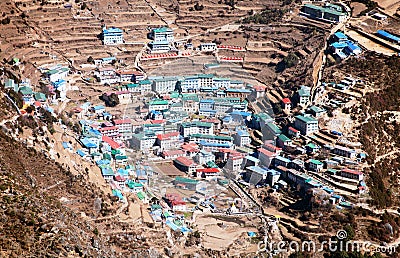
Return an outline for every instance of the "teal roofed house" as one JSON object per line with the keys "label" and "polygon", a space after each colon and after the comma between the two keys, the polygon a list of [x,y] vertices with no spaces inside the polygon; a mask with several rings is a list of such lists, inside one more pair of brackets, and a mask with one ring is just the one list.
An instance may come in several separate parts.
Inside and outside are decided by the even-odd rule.
{"label": "teal roofed house", "polygon": [[157,28],[153,28],[149,34],[149,38],[155,41],[155,42],[162,41],[173,42],[174,40],[174,33],[172,29],[167,27],[161,27]]}
{"label": "teal roofed house", "polygon": [[131,190],[131,192],[137,193],[139,192],[143,192],[143,184],[132,181],[129,181],[126,183],[127,185]]}
{"label": "teal roofed house", "polygon": [[301,88],[297,91],[298,105],[305,107],[307,105],[310,100],[311,95],[310,90],[311,92],[311,88],[303,85],[303,86],[299,87]]}
{"label": "teal roofed house", "polygon": [[199,182],[198,180],[190,179],[192,178],[180,177],[176,177],[173,183],[176,187],[179,187],[184,189],[196,191],[196,187]]}
{"label": "teal roofed house", "polygon": [[299,116],[295,116],[295,120],[294,127],[298,130],[304,135],[308,135],[313,133],[319,130],[318,124],[318,120],[309,115],[297,115]]}
{"label": "teal roofed house", "polygon": [[320,107],[316,106],[311,106],[308,110],[313,116],[317,118],[322,116],[322,115],[326,113],[326,110]]}
{"label": "teal roofed house", "polygon": [[101,157],[105,160],[111,161],[112,159],[112,157],[110,153],[106,152],[102,154],[104,155]]}
{"label": "teal roofed house", "polygon": [[123,42],[123,32],[121,29],[113,27],[107,29],[105,25],[102,30],[102,34],[103,42],[104,45],[115,45],[122,44]]}
{"label": "teal roofed house", "polygon": [[139,81],[139,85],[149,85],[150,84],[151,86],[152,82],[150,80],[147,79]]}
{"label": "teal roofed house", "polygon": [[322,170],[323,168],[323,163],[321,161],[313,159],[310,159],[308,164],[309,166],[309,170],[318,172]]}
{"label": "teal roofed house", "polygon": [[182,94],[182,99],[183,101],[187,101],[191,100],[192,101],[199,102],[199,98],[197,94],[192,94],[188,93],[186,94]]}
{"label": "teal roofed house", "polygon": [[326,7],[309,4],[304,4],[301,10],[302,10],[303,14],[305,14],[314,19],[320,19],[332,22],[340,22],[344,21],[347,17],[347,13],[343,11],[341,6],[335,5],[327,3],[325,6]]}
{"label": "teal roofed house", "polygon": [[191,134],[190,137],[190,141],[194,142],[199,143],[203,141],[210,143],[232,143],[233,141],[233,137],[227,136],[214,135],[200,134]]}
{"label": "teal roofed house", "polygon": [[24,86],[25,87],[21,87],[19,90],[19,91],[23,96],[24,97],[32,97],[33,95],[33,91],[30,87]]}
{"label": "teal roofed house", "polygon": [[317,151],[321,148],[319,146],[313,143],[309,143],[305,146],[306,148],[307,153],[309,153],[313,154],[317,152],[319,152]]}
{"label": "teal roofed house", "polygon": [[284,134],[280,134],[278,137],[277,142],[278,147],[282,148],[286,145],[290,144],[293,141],[285,135]]}
{"label": "teal roofed house", "polygon": [[40,92],[38,92],[34,94],[34,97],[36,101],[45,102],[47,99],[46,95]]}
{"label": "teal roofed house", "polygon": [[115,174],[111,167],[107,166],[105,166],[101,168],[101,170],[103,177],[106,181],[108,181],[112,180]]}
{"label": "teal roofed house", "polygon": [[161,111],[168,110],[169,108],[169,104],[167,100],[157,99],[156,99],[149,102],[149,111]]}
{"label": "teal roofed house", "polygon": [[276,124],[269,122],[271,123],[267,123],[263,126],[261,126],[262,139],[263,141],[268,140],[273,140],[275,141],[278,136],[283,133],[282,132],[281,130]]}

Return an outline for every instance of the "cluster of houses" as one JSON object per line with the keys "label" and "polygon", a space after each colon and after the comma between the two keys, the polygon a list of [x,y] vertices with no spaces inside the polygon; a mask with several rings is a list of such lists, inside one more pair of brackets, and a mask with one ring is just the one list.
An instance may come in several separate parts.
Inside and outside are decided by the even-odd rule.
{"label": "cluster of houses", "polygon": [[38,90],[32,85],[29,79],[25,79],[18,83],[13,79],[6,79],[4,82],[5,89],[10,89],[17,93],[20,93],[22,97],[24,106],[21,111],[23,114],[28,106],[43,107],[51,111],[53,111],[48,104],[51,103],[56,103],[59,101],[63,101],[66,99],[66,95],[69,88],[66,78],[69,74],[69,68],[61,65],[57,65],[50,68],[44,68],[40,70],[44,75],[42,79],[42,87]]}
{"label": "cluster of houses", "polygon": [[[313,140],[312,135],[319,131],[319,118],[326,110],[318,106],[309,106],[311,94],[309,86],[301,86],[293,97],[282,99],[282,108],[290,112],[293,103],[302,108],[306,108],[305,112],[295,115],[291,124],[286,128],[281,128],[269,114],[265,113],[256,114],[248,110],[248,99],[256,99],[262,97],[266,89],[225,78],[219,78],[212,74],[199,74],[192,76],[160,76],[145,78],[134,83],[119,86],[118,96],[136,93],[141,94],[154,91],[159,97],[150,100],[145,107],[137,112],[142,117],[134,121],[126,119],[103,123],[98,130],[103,134],[117,140],[125,141],[129,147],[149,155],[172,161],[175,167],[184,172],[191,178],[214,178],[221,175],[221,164],[224,164],[223,169],[236,173],[247,183],[258,185],[268,184],[272,186],[289,177],[281,175],[280,167],[301,171],[311,171],[319,173],[333,167],[344,167],[337,173],[328,175],[334,179],[338,176],[347,179],[358,187],[358,193],[365,190],[362,173],[346,173],[346,164],[354,166],[361,157],[352,149],[341,146],[320,146]],[[319,160],[315,158],[321,152],[330,153],[333,159]],[[349,77],[344,79],[344,84],[352,85],[355,80]],[[97,117],[104,117],[107,112],[97,109]],[[306,144],[299,147],[299,139],[305,139]],[[250,134],[259,131],[259,139]],[[255,151],[254,142],[262,145]],[[122,132],[119,123],[124,123],[124,131]],[[297,158],[300,154],[304,158]]]}
{"label": "cluster of houses", "polygon": [[[165,53],[172,52],[179,52],[178,47],[183,46],[185,50],[193,50],[193,44],[189,41],[184,44],[180,41],[175,41],[174,32],[171,28],[167,27],[158,27],[151,29],[147,36],[151,41],[147,45],[147,52],[153,54]],[[115,27],[108,28],[105,26],[103,26],[101,36],[104,45],[118,45],[124,43],[123,30]],[[235,51],[243,51],[242,47],[232,46],[217,46],[217,44],[212,42],[206,42],[200,44],[197,49],[198,51],[203,52],[213,52],[219,48],[224,49],[229,49]]]}
{"label": "cluster of houses", "polygon": [[362,49],[355,42],[351,40],[342,32],[338,31],[331,37],[329,48],[333,56],[340,60],[346,59],[347,58],[351,56],[358,56],[362,53]]}

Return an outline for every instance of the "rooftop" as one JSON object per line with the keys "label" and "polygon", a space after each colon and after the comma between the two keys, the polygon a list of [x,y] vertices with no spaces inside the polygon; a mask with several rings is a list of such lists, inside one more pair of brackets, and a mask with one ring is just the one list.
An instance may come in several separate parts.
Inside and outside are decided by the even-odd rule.
{"label": "rooftop", "polygon": [[310,116],[297,115],[296,117],[295,115],[295,118],[302,121],[303,122],[308,123],[312,123],[317,122],[319,121],[314,118]]}

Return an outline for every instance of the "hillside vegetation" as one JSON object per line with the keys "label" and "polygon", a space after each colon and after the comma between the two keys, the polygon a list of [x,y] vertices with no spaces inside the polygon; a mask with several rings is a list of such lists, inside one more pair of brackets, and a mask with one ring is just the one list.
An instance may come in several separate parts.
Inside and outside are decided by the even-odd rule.
{"label": "hillside vegetation", "polygon": [[369,186],[373,204],[379,207],[389,207],[399,204],[398,193],[400,166],[400,157],[399,118],[400,104],[399,106],[400,94],[400,88],[399,84],[400,78],[400,57],[396,56],[386,56],[369,53],[362,59],[352,59],[338,66],[332,68],[331,73],[328,78],[333,79],[333,72],[336,68],[345,73],[365,80],[375,90],[366,94],[359,105],[353,107],[350,112],[353,118],[359,122],[358,131],[359,139],[368,155],[368,160],[369,168],[366,169],[369,176],[367,182]]}

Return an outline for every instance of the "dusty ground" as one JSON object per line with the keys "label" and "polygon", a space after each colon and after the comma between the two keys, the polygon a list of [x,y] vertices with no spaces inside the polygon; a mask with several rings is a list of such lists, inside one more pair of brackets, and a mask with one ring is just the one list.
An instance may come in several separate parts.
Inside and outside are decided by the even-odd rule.
{"label": "dusty ground", "polygon": [[352,2],[350,5],[350,7],[354,8],[352,14],[353,16],[357,16],[363,11],[367,8],[366,7],[364,4],[356,2]]}
{"label": "dusty ground", "polygon": [[376,2],[383,8],[384,8],[385,13],[390,14],[388,15],[393,15],[398,12],[397,10],[400,6],[400,1],[394,0],[377,0]]}
{"label": "dusty ground", "polygon": [[246,249],[251,247],[247,233],[250,231],[257,232],[257,229],[254,227],[244,227],[236,222],[221,220],[212,217],[204,216],[196,216],[196,222],[198,230],[202,234],[203,244],[205,248],[210,248],[216,250],[222,250],[231,245],[235,243],[240,242],[241,246],[235,245],[234,246],[238,251],[243,248]]}

